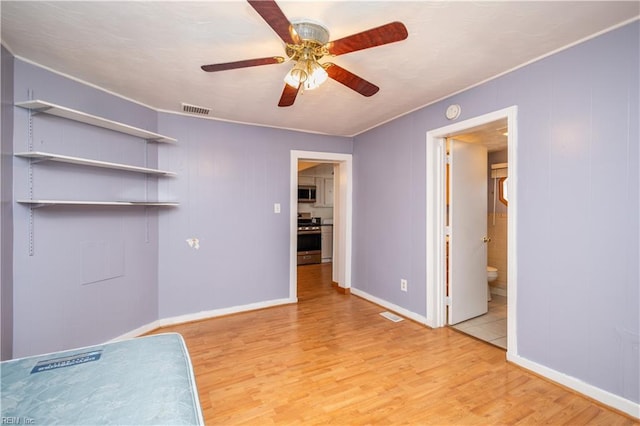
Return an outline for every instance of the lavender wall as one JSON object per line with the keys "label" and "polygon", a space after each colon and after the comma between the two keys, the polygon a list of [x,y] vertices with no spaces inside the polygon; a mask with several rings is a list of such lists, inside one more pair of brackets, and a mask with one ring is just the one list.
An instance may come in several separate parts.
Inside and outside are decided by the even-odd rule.
{"label": "lavender wall", "polygon": [[[517,353],[521,356],[632,401],[640,401],[638,344],[640,331],[639,256],[639,70],[639,23],[635,22],[360,135],[354,139],[354,229],[353,286],[425,316],[425,159],[425,132],[449,124],[444,117],[445,106],[455,103],[462,105],[462,120],[514,105],[518,106],[518,253]],[[402,276],[409,279],[409,293],[400,293],[397,282]]]}
{"label": "lavender wall", "polygon": [[[15,203],[13,222],[14,299],[3,312],[10,317],[13,306],[13,321],[2,322],[13,331],[14,357],[106,341],[162,318],[287,298],[289,286],[289,225],[290,149],[351,153],[352,138],[333,137],[219,122],[177,115],[162,114],[15,59],[14,99],[9,99],[9,105],[32,97],[178,138],[177,145],[146,144],[140,139],[43,114],[33,117],[33,141],[30,149],[28,111],[12,106],[14,129],[13,152],[35,150],[176,171],[177,178],[152,178],[140,174],[46,162],[33,165],[33,199],[123,200],[159,197],[179,201],[181,206],[174,209],[103,207],[50,207],[33,210],[33,255],[29,254],[29,207]],[[29,161],[21,158],[12,159],[14,199],[29,198]],[[200,238],[201,250],[190,249],[184,239],[192,237]],[[274,202],[281,204],[283,214],[273,214]],[[162,242],[159,246],[159,220],[162,228]]]}
{"label": "lavender wall", "polygon": [[[13,217],[14,247],[14,299],[13,314],[14,357],[103,342],[157,320],[158,213],[155,208],[133,207],[49,207],[33,210],[33,255],[29,255],[29,207],[14,203]],[[151,130],[156,130],[157,112],[52,73],[16,59],[15,64],[14,98],[16,102],[27,100],[31,90],[34,99],[40,99]],[[43,151],[107,161],[154,167],[157,162],[157,147],[153,143],[146,149],[144,140],[43,114],[33,117],[33,150]],[[33,199],[127,200],[144,197],[147,190],[153,199],[156,189],[153,179],[141,174],[47,162],[33,165]],[[13,161],[14,199],[29,198],[29,160],[15,157]],[[28,111],[14,107],[14,152],[29,150]]]}
{"label": "lavender wall", "polygon": [[[290,205],[290,150],[300,150],[351,153],[353,139],[300,133],[296,132],[235,124],[169,114],[159,114],[160,131],[178,138],[180,143],[160,152],[160,167],[176,171],[179,177],[161,182],[161,192],[180,201],[180,208],[160,213],[160,253],[159,316],[162,318],[289,298],[289,293]],[[189,238],[199,238],[200,248],[196,251],[185,242]],[[281,214],[273,214],[273,203],[281,203]]]}
{"label": "lavender wall", "polygon": [[14,60],[11,54],[2,45],[0,54],[1,96],[0,114],[1,118],[0,131],[0,360],[10,359],[13,351],[13,253],[12,249],[13,239],[13,220],[12,185],[13,181],[12,152],[13,120],[13,72]]}
{"label": "lavender wall", "polygon": [[[352,272],[352,286],[369,294],[400,306],[423,316],[426,311],[426,247],[425,238],[426,230],[425,215],[426,207],[425,196],[426,186],[425,157],[426,153],[424,124],[416,120],[417,114],[410,114],[355,138],[354,143],[354,155],[353,226],[354,230]],[[408,292],[400,291],[400,279],[408,279]]]}

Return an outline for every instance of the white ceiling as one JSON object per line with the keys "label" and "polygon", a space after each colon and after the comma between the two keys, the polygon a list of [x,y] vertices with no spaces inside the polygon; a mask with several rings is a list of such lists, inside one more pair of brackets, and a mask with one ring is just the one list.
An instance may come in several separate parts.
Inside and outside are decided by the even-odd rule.
{"label": "white ceiling", "polygon": [[450,135],[453,139],[465,142],[482,144],[487,147],[488,152],[492,152],[507,149],[508,145],[508,140],[507,136],[508,132],[508,122],[506,118],[504,118],[472,128],[464,130],[459,133]]}
{"label": "white ceiling", "polygon": [[638,17],[640,13],[640,2],[587,1],[577,2],[538,1],[413,1],[279,1],[280,7],[289,20],[308,18],[320,22],[329,28],[333,40],[393,21],[402,21],[410,35],[403,41],[339,56],[329,60],[381,87],[377,94],[368,99],[330,79],[318,89],[299,95],[293,107],[279,108],[277,104],[284,86],[283,77],[293,64],[288,63],[211,73],[202,72],[200,65],[272,56],[284,56],[283,42],[246,1],[144,1],[140,2],[54,1],[2,1],[2,43],[16,56],[79,79],[160,110],[181,111],[182,102],[210,108],[212,118],[327,134],[352,136],[605,30]]}

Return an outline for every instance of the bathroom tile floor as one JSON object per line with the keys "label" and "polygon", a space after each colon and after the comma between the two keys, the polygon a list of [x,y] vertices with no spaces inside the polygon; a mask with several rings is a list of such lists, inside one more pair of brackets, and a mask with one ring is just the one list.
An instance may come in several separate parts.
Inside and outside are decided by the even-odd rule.
{"label": "bathroom tile floor", "polygon": [[492,301],[488,302],[488,313],[457,324],[451,327],[453,328],[504,349],[507,349],[507,300],[505,296],[496,295],[492,295]]}

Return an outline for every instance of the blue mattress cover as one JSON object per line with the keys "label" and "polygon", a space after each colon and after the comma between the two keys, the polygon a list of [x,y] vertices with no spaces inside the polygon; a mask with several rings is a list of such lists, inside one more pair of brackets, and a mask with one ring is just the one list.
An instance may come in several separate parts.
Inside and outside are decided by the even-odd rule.
{"label": "blue mattress cover", "polygon": [[81,425],[166,425],[175,424],[185,425],[204,424],[189,355],[181,335],[175,333],[169,333],[143,337],[84,348],[0,362],[1,378],[1,414],[3,423],[43,425],[48,424]]}

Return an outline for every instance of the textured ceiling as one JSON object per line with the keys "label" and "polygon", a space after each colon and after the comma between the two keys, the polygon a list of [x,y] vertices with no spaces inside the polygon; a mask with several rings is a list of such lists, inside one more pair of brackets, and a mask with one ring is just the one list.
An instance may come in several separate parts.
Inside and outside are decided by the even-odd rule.
{"label": "textured ceiling", "polygon": [[482,144],[486,146],[488,151],[491,152],[507,149],[508,145],[507,144],[508,122],[506,118],[499,120],[475,127],[476,128],[467,129],[459,133],[451,135],[453,139],[465,142]]}
{"label": "textured ceiling", "polygon": [[202,72],[200,65],[271,56],[284,56],[283,42],[247,2],[239,0],[194,2],[182,1],[105,2],[89,1],[1,1],[2,41],[16,56],[82,80],[160,110],[182,111],[181,102],[211,108],[211,118],[335,135],[354,135],[597,33],[639,16],[640,2],[585,1],[578,2],[534,1],[467,2],[337,1],[282,1],[278,3],[289,20],[307,18],[320,22],[329,28],[333,40],[393,21],[402,21],[410,34],[404,41],[338,56],[329,60],[381,87],[377,94],[368,99],[330,79],[321,88],[299,95],[293,107],[279,108],[277,104],[283,88],[283,77],[293,64],[287,63],[212,73]]}

